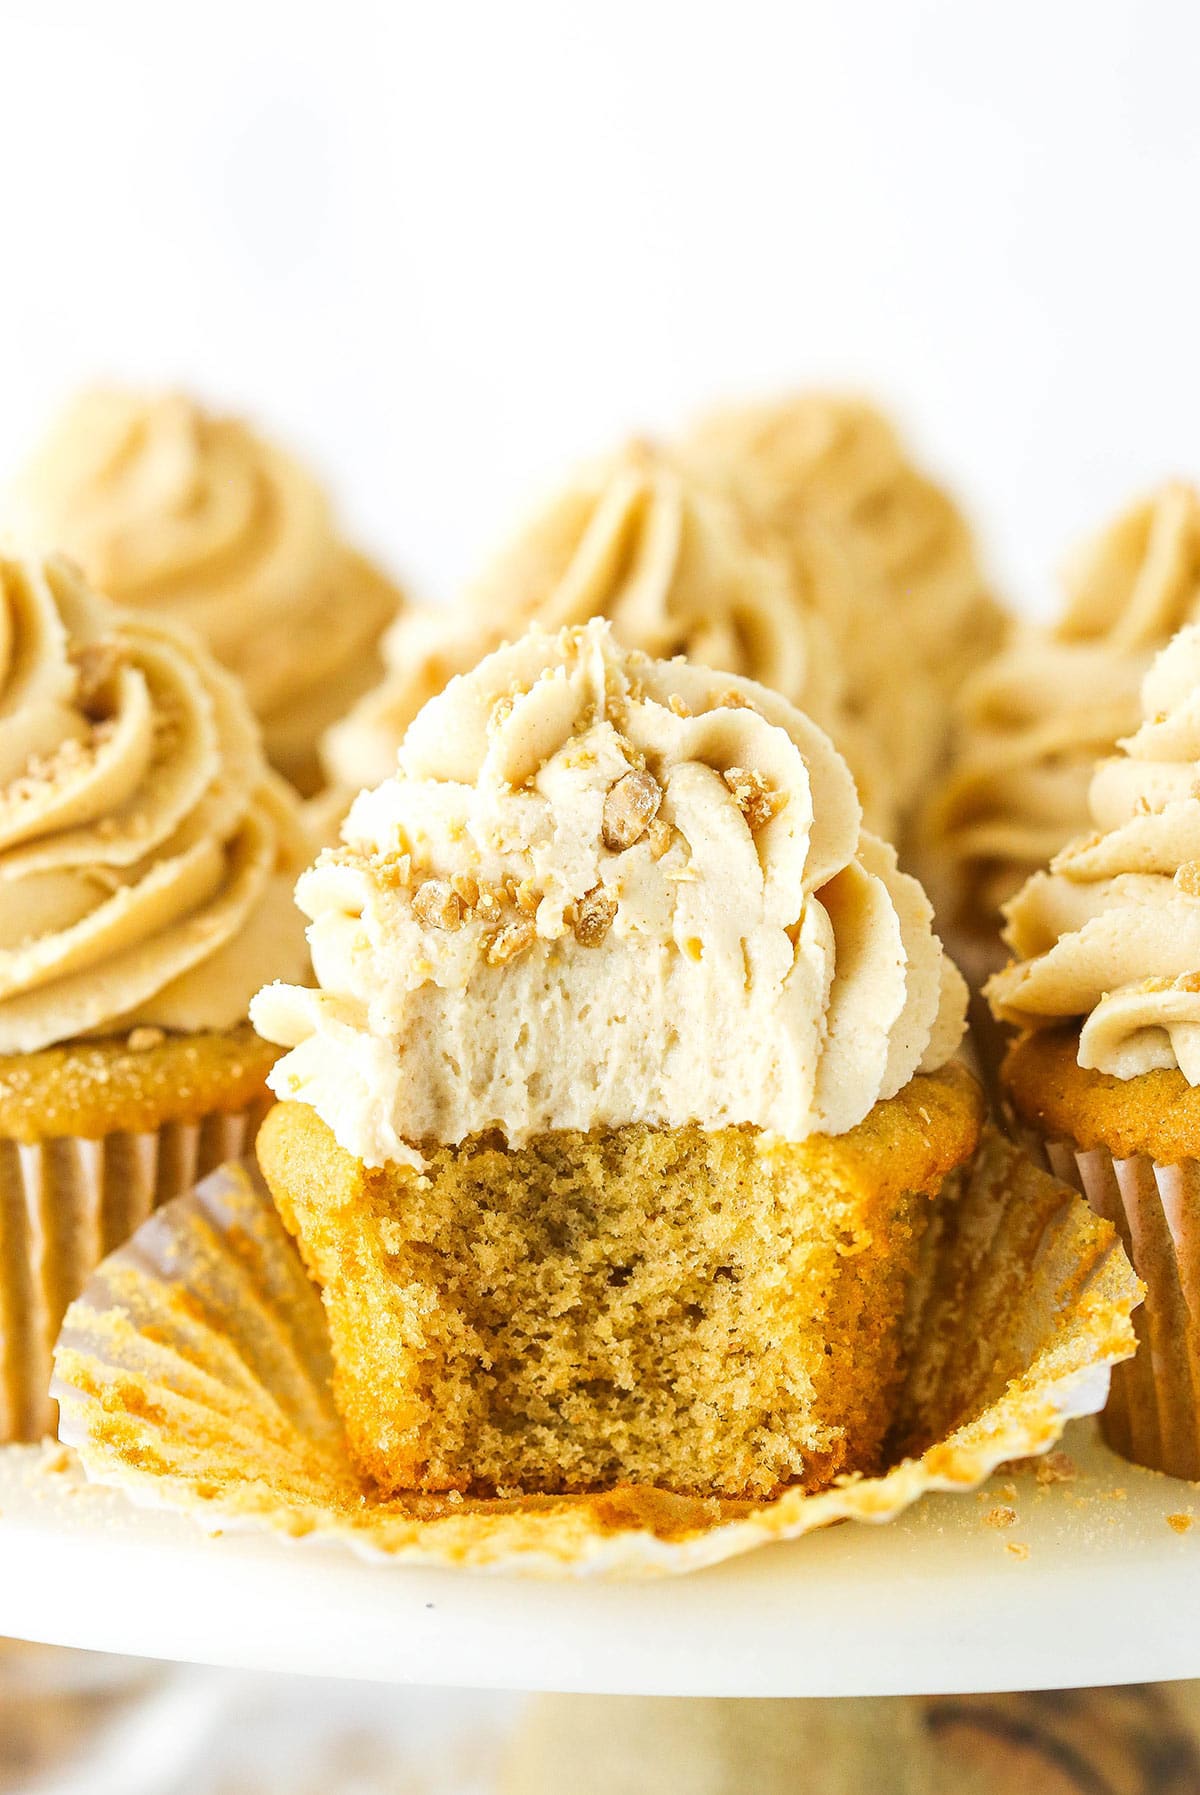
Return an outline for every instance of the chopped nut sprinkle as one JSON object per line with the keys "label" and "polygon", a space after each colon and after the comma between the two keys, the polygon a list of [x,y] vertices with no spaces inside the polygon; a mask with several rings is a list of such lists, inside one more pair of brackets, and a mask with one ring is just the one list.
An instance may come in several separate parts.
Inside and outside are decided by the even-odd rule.
{"label": "chopped nut sprinkle", "polygon": [[597,885],[580,899],[576,907],[574,934],[577,941],[582,947],[597,947],[608,934],[616,915],[618,906],[616,897],[602,885]]}
{"label": "chopped nut sprinkle", "polygon": [[725,770],[724,779],[751,832],[756,832],[778,814],[786,802],[784,794],[771,788],[762,774],[755,770],[734,766]]}
{"label": "chopped nut sprinkle", "polygon": [[478,903],[480,894],[478,882],[471,873],[455,873],[450,880],[452,890],[468,910],[474,909]]}
{"label": "chopped nut sprinkle", "polygon": [[740,691],[730,688],[720,695],[717,701],[717,708],[751,709],[755,708],[750,702]]}
{"label": "chopped nut sprinkle", "polygon": [[[412,856],[406,852],[397,854],[380,854],[373,857],[371,863],[372,874],[378,884],[387,889],[407,889],[413,882]],[[348,856],[345,863],[353,864],[353,856]]]}
{"label": "chopped nut sprinkle", "polygon": [[506,964],[526,950],[536,938],[536,929],[531,921],[523,919],[505,924],[487,943],[484,952],[485,961],[490,965],[497,966]]}
{"label": "chopped nut sprinkle", "polygon": [[632,771],[620,777],[609,790],[604,801],[602,825],[604,843],[612,851],[623,851],[639,840],[656,814],[662,801],[662,789],[655,778],[647,771]]}
{"label": "chopped nut sprinkle", "polygon": [[668,706],[674,715],[682,719],[690,718],[693,714],[690,708],[678,694],[671,694],[668,700]]}
{"label": "chopped nut sprinkle", "polygon": [[673,828],[661,817],[656,815],[647,826],[646,835],[652,859],[657,862],[661,860],[671,846],[673,835]]}
{"label": "chopped nut sprinkle", "polygon": [[444,931],[454,931],[462,926],[465,916],[465,907],[461,898],[449,882],[439,879],[429,879],[420,886],[413,897],[413,909],[422,923],[429,927]]}
{"label": "chopped nut sprinkle", "polygon": [[516,907],[523,916],[535,917],[541,901],[541,894],[533,878],[526,878],[516,885],[514,900]]}

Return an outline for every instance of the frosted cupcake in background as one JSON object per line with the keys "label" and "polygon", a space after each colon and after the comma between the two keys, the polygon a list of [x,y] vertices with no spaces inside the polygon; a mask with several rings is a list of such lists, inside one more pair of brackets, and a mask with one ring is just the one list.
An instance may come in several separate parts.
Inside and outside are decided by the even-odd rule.
{"label": "frosted cupcake in background", "polygon": [[890,835],[894,817],[890,769],[870,729],[853,712],[842,662],[810,567],[801,577],[779,546],[755,534],[730,500],[684,470],[668,453],[637,443],[580,473],[526,522],[454,608],[411,609],[399,618],[385,641],[386,677],[325,739],[325,762],[330,781],[350,795],[391,775],[404,731],[427,699],[534,622],[549,632],[605,617],[621,644],[662,659],[682,654],[706,667],[754,678],[802,708],[832,735],[854,770],[871,825]]}
{"label": "frosted cupcake in background", "polygon": [[293,458],[236,419],[210,413],[183,394],[104,388],[83,394],[69,407],[7,496],[4,520],[24,540],[46,551],[67,551],[97,586],[120,605],[185,623],[241,681],[261,724],[269,759],[306,795],[320,784],[317,744],[323,731],[379,678],[378,642],[400,603],[398,591],[377,568],[343,542],[320,484]]}
{"label": "frosted cupcake in background", "polygon": [[1007,614],[988,589],[969,525],[951,497],[915,467],[891,423],[870,405],[845,395],[813,393],[717,411],[692,431],[680,448],[686,463],[734,495],[747,516],[784,545],[798,568],[825,567],[817,598],[839,645],[853,704],[881,742],[902,814],[918,800],[945,750],[948,702],[967,673],[997,649],[1009,628]]}
{"label": "frosted cupcake in background", "polygon": [[1097,1211],[1115,1223],[1148,1294],[1135,1319],[1140,1342],[1138,1357],[1115,1373],[1104,1427],[1114,1447],[1140,1462],[1187,1478],[1200,1478],[1200,625],[1190,625],[1157,657],[1142,686],[1142,727],[1094,772],[1089,801],[1094,833],[1074,840],[1007,905],[1005,938],[1016,959],[986,987],[995,1017],[1021,1031],[1001,1070],[1005,1097],[1023,1133],[1039,1143],[1052,1169],[1082,1190]]}
{"label": "frosted cupcake in background", "polygon": [[980,1093],[953,1057],[964,1030],[965,988],[935,937],[928,900],[882,841],[865,832],[851,772],[822,731],[778,695],[737,676],[622,650],[609,623],[548,634],[534,630],[451,683],[408,727],[394,776],[355,801],[342,838],[299,882],[320,990],[271,985],[254,1000],[255,1025],[290,1051],[270,1076],[281,1101],[258,1138],[261,1169],[325,1296],[336,1367],[335,1392],[355,1458],[382,1489],[581,1492],[634,1482],[700,1495],[765,1496],[877,1465],[903,1371],[903,1317],[922,1239],[944,1184],[974,1153],[980,1126]]}
{"label": "frosted cupcake in background", "polygon": [[290,888],[309,851],[294,793],[266,765],[256,725],[239,687],[189,634],[151,617],[118,611],[90,589],[70,562],[0,555],[0,1440],[36,1437],[55,1423],[49,1400],[50,1351],[64,1310],[95,1265],[157,1206],[248,1145],[266,1105],[265,1077],[275,1057],[246,1021],[249,998],[268,972],[303,980],[308,959]]}

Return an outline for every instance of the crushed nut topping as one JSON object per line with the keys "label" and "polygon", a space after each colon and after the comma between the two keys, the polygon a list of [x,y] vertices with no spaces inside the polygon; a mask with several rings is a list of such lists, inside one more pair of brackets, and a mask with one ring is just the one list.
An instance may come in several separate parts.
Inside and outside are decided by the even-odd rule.
{"label": "crushed nut topping", "polygon": [[608,934],[616,915],[618,906],[616,897],[602,885],[597,885],[580,899],[576,907],[574,934],[577,941],[582,947],[597,947]]}
{"label": "crushed nut topping", "polygon": [[[413,881],[413,868],[411,855],[406,852],[395,854],[381,854],[373,856],[371,862],[372,877],[384,889],[408,889]],[[346,863],[353,864],[353,856],[348,854],[344,858]]]}
{"label": "crushed nut topping", "polygon": [[505,924],[487,943],[484,952],[484,958],[489,965],[497,966],[505,965],[527,949],[536,938],[536,928],[530,920],[522,919]]}
{"label": "crushed nut topping", "polygon": [[690,718],[692,714],[690,708],[678,694],[671,694],[668,700],[668,707],[674,715],[680,718]]}
{"label": "crushed nut topping", "polygon": [[721,694],[717,701],[717,708],[750,709],[754,708],[750,701],[740,692],[731,688]]}
{"label": "crushed nut topping", "polygon": [[450,880],[452,890],[468,910],[474,909],[478,904],[480,892],[478,882],[471,873],[455,873]]}
{"label": "crushed nut topping", "polygon": [[756,832],[779,813],[786,802],[784,794],[771,788],[763,775],[755,770],[734,766],[725,770],[724,779],[751,832]]}
{"label": "crushed nut topping", "polygon": [[521,914],[527,917],[535,916],[541,901],[541,894],[533,878],[526,878],[517,884],[514,895],[514,904]]}
{"label": "crushed nut topping", "polygon": [[656,815],[662,800],[662,788],[649,772],[634,770],[620,777],[609,790],[604,801],[602,824],[604,844],[612,851],[622,851],[630,847],[643,835],[649,824]]}
{"label": "crushed nut topping", "polygon": [[1189,897],[1200,897],[1200,863],[1188,862],[1179,867],[1174,876],[1175,887]]}
{"label": "crushed nut topping", "polygon": [[439,879],[429,879],[420,886],[413,897],[413,910],[424,925],[443,931],[454,931],[462,926],[465,915],[464,902],[449,882]]}

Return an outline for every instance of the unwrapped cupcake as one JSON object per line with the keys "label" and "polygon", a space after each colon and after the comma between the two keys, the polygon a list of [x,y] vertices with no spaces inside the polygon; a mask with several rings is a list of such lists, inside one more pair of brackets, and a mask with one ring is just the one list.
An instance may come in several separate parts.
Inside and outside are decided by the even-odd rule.
{"label": "unwrapped cupcake", "polygon": [[[802,708],[830,732],[851,765],[871,824],[887,833],[894,819],[891,769],[870,724],[854,712],[842,660],[821,603],[828,577],[810,564],[800,573],[779,545],[754,532],[731,499],[684,469],[672,456],[641,442],[580,472],[529,520],[466,593],[462,607],[409,610],[395,623],[384,645],[388,669],[383,681],[326,737],[325,758],[330,781],[351,793],[389,777],[405,730],[425,701],[487,654],[534,623],[551,632],[606,617],[619,643],[662,659],[682,653],[701,665],[754,678]],[[833,549],[822,567],[841,568]]]}
{"label": "unwrapped cupcake", "polygon": [[303,791],[309,793],[321,782],[316,750],[321,733],[379,678],[378,641],[396,611],[400,595],[375,566],[343,542],[321,488],[308,470],[239,420],[209,413],[183,394],[151,394],[108,388],[85,393],[68,409],[9,495],[8,521],[22,536],[48,550],[68,551],[102,591],[121,605],[182,622],[199,633],[220,660],[240,677],[260,720],[270,760]]}
{"label": "unwrapped cupcake", "polygon": [[1200,1477],[1200,947],[1200,625],[1191,625],[1160,653],[1142,685],[1142,727],[1094,773],[1089,799],[1094,832],[1071,843],[1010,902],[1005,934],[1016,961],[990,981],[987,992],[996,1016],[1022,1032],[1003,1065],[1003,1089],[1023,1133],[1039,1142],[1053,1169],[1083,1190],[1097,1211],[1115,1222],[1148,1295],[1135,1320],[1141,1345],[1136,1359],[1116,1372],[1104,1424],[1114,1447],[1141,1462],[1189,1478]]}
{"label": "unwrapped cupcake", "polygon": [[266,767],[255,722],[237,685],[189,635],[155,619],[119,612],[90,590],[69,562],[0,556],[0,1440],[35,1437],[54,1422],[48,1398],[50,1351],[64,1310],[94,1266],[156,1206],[247,1145],[266,1105],[265,1076],[275,1056],[245,1020],[249,998],[268,971],[303,979],[308,956],[289,898],[294,875],[309,853],[293,792]]}
{"label": "unwrapped cupcake", "polygon": [[574,1492],[638,1482],[689,1494],[760,1497],[878,1467],[902,1369],[902,1320],[923,1232],[946,1180],[972,1157],[981,1124],[978,1088],[952,1058],[964,1028],[965,988],[932,931],[930,905],[887,846],[864,831],[852,776],[827,737],[782,698],[744,679],[622,650],[605,621],[551,635],[535,630],[453,682],[410,724],[394,776],[353,804],[341,849],[325,854],[299,883],[320,990],[270,985],[252,1007],[260,1031],[290,1049],[270,1078],[281,1099],[258,1137],[263,1174],[325,1297],[336,1369],[335,1392],[355,1457],[383,1491]]}

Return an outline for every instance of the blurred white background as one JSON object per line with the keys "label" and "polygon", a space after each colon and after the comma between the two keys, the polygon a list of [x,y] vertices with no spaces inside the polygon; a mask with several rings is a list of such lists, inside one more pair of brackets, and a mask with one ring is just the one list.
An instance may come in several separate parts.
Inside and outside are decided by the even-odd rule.
{"label": "blurred white background", "polygon": [[1043,609],[1063,547],[1113,506],[1167,472],[1200,472],[1199,240],[1200,142],[1195,101],[1200,12],[1183,0],[1012,0],[1003,9],[934,0],[742,1],[735,5],[507,0],[505,4],[170,5],[49,1],[1,8],[0,474],[8,470],[67,390],[97,374],[183,383],[252,413],[316,458],[363,534],[432,596],[472,569],[514,513],[570,462],[634,428],[665,428],[714,398],[797,383],[851,381],[895,404],[930,462],[963,491],[1010,593]]}

